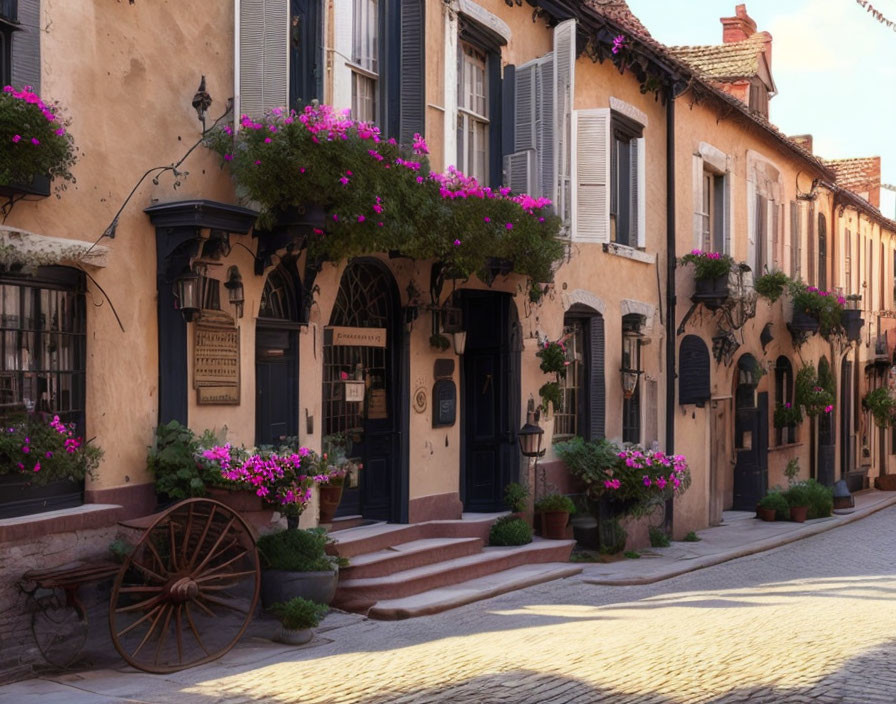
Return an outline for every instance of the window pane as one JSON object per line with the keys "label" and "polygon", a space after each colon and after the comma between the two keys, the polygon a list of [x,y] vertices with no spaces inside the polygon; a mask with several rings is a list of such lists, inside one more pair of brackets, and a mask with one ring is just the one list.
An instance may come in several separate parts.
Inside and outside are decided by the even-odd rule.
{"label": "window pane", "polygon": [[353,75],[353,95],[352,114],[355,119],[362,122],[375,122],[376,118],[376,80],[356,72]]}
{"label": "window pane", "polygon": [[568,356],[572,358],[566,370],[566,377],[560,380],[562,396],[562,403],[561,408],[556,410],[554,416],[554,441],[563,440],[576,435],[584,436],[581,413],[582,397],[584,390],[585,351],[584,344],[584,320],[569,320],[564,328],[564,335],[568,352]]}

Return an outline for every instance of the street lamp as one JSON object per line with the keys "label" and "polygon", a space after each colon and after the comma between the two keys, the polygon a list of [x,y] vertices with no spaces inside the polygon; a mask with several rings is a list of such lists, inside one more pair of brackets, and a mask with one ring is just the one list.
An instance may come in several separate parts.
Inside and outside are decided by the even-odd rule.
{"label": "street lamp", "polygon": [[200,308],[200,275],[188,267],[174,280],[174,294],[178,302],[178,308],[181,312],[186,322],[191,322],[199,312]]}

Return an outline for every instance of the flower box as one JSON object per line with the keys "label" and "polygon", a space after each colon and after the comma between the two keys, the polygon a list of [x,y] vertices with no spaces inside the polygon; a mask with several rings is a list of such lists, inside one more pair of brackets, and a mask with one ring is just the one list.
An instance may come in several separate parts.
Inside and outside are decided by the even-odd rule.
{"label": "flower box", "polygon": [[730,294],[729,289],[729,275],[726,273],[715,278],[709,279],[699,279],[695,280],[695,290],[691,300],[695,303],[701,303],[711,310],[715,310],[721,307],[728,298]]}
{"label": "flower box", "polygon": [[797,332],[817,333],[819,329],[819,320],[813,316],[801,309],[794,307],[792,319],[790,325],[790,329]]}
{"label": "flower box", "polygon": [[29,195],[48,197],[51,192],[51,184],[49,176],[45,175],[36,175],[29,181],[0,185],[0,196]]}
{"label": "flower box", "polygon": [[15,473],[0,476],[0,519],[16,517],[80,506],[83,502],[83,482],[66,479],[59,480],[40,486],[28,483],[27,476]]}

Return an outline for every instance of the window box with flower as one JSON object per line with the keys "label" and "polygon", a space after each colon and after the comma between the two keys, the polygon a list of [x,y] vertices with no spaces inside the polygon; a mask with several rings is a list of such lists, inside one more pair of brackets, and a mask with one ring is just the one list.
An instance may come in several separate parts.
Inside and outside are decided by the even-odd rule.
{"label": "window box with flower", "polygon": [[806,332],[811,333],[817,332],[827,339],[843,332],[842,321],[843,306],[846,302],[845,298],[833,292],[825,291],[813,286],[808,286],[798,280],[790,284],[790,293],[793,303],[793,315],[790,325],[791,330],[798,333]]}
{"label": "window box with flower", "polygon": [[0,517],[7,518],[80,505],[83,479],[93,475],[102,456],[102,449],[76,435],[74,424],[64,425],[58,417],[34,413],[7,420],[0,430],[0,484],[3,488],[0,501]]}
{"label": "window box with flower", "polygon": [[729,297],[729,276],[735,261],[728,255],[715,252],[706,252],[696,249],[681,258],[682,264],[690,264],[694,266],[695,289],[692,299],[694,303],[701,303],[711,310],[719,309]]}

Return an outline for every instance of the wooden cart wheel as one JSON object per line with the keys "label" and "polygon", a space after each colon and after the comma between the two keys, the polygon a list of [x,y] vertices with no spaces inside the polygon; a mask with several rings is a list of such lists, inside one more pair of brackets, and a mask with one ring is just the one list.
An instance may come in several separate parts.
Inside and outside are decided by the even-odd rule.
{"label": "wooden cart wheel", "polygon": [[163,512],[146,530],[117,575],[112,590],[109,619],[113,644],[124,659],[135,668],[154,673],[169,673],[215,660],[230,650],[243,634],[253,617],[260,591],[260,569],[254,539],[248,526],[240,516],[224,504],[206,499],[188,499]]}
{"label": "wooden cart wheel", "polygon": [[38,648],[48,663],[60,668],[67,668],[78,658],[86,642],[88,633],[87,615],[70,603],[62,588],[40,590],[40,595],[35,594],[31,623],[32,632]]}

